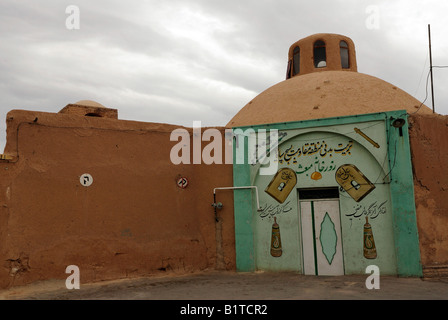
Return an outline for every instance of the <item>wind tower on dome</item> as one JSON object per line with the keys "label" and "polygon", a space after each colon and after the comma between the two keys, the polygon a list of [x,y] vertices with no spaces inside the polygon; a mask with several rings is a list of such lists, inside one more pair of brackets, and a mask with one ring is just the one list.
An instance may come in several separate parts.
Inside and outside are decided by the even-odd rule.
{"label": "wind tower on dome", "polygon": [[355,48],[354,42],[347,36],[329,33],[319,33],[304,38],[291,45],[288,52],[286,79],[268,88],[243,107],[229,122],[226,127],[238,127],[274,123],[308,120],[400,110],[405,110],[409,113],[432,114],[432,110],[412,96],[394,85],[377,77],[358,72]]}
{"label": "wind tower on dome", "polygon": [[357,72],[357,67],[355,50],[355,46],[352,40],[346,36],[335,34],[316,34],[307,37],[296,42],[289,48],[288,57],[288,62],[286,79],[296,76],[314,72],[329,71],[352,71]]}

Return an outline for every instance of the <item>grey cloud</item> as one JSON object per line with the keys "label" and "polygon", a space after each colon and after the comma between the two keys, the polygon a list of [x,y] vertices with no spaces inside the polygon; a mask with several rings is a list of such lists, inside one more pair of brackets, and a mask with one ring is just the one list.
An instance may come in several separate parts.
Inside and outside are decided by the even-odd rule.
{"label": "grey cloud", "polygon": [[[204,125],[225,125],[235,113],[254,97],[269,87],[285,79],[287,51],[292,43],[311,34],[322,32],[341,33],[354,39],[357,52],[358,70],[390,82],[420,99],[424,99],[427,69],[422,69],[427,53],[426,30],[415,35],[407,34],[410,18],[416,30],[425,29],[428,22],[434,24],[434,62],[447,65],[445,37],[444,13],[440,5],[433,11],[430,5],[421,10],[425,18],[419,17],[417,9],[398,13],[396,9],[419,5],[418,1],[400,1],[395,6],[388,1],[331,0],[301,1],[276,0],[220,1],[203,0],[137,1],[93,1],[77,0],[73,2],[44,0],[38,2],[3,0],[0,5],[0,116],[4,119],[7,112],[14,107],[33,110],[58,112],[64,105],[84,99],[90,99],[119,110],[119,117],[123,119],[191,125],[193,120],[202,120]],[[448,94],[443,89],[443,85],[448,79],[448,69],[438,69],[434,72],[437,104],[441,114],[448,114]],[[171,31],[183,17],[186,7],[192,15],[185,23],[193,28],[209,28],[206,39],[198,38],[181,31]],[[65,25],[65,8],[72,3],[80,7],[81,30],[66,30]],[[366,7],[373,4],[381,9],[380,30],[366,29]],[[5,130],[4,120],[0,121],[0,132]],[[0,147],[4,146],[4,135],[0,134]],[[411,38],[404,39],[403,34]]]}

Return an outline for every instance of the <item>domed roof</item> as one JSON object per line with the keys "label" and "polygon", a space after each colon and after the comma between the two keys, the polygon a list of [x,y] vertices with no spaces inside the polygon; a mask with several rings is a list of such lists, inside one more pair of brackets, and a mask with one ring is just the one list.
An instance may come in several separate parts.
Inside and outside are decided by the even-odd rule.
{"label": "domed roof", "polygon": [[95,101],[89,100],[81,100],[77,102],[76,101],[75,105],[79,105],[89,107],[102,108],[106,108],[105,106]]}
{"label": "domed roof", "polygon": [[117,109],[108,108],[101,104],[97,102],[90,100],[81,100],[73,104],[69,104],[59,111],[59,113],[66,114],[85,116],[96,117],[109,118],[118,119],[118,113]]}
{"label": "domed roof", "polygon": [[345,71],[328,71],[324,72],[316,72],[297,76],[281,82],[269,88],[257,96],[239,111],[226,126],[233,127],[283,122],[297,121],[333,117],[398,110],[405,110],[409,113],[417,112],[422,113],[432,113],[431,109],[424,105],[419,108],[422,103],[404,91],[385,81],[375,77],[357,72]]}

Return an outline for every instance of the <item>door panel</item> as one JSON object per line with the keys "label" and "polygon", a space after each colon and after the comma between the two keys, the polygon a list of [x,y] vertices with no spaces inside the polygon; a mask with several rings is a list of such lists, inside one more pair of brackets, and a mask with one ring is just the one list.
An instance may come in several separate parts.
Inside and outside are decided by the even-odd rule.
{"label": "door panel", "polygon": [[301,201],[299,205],[300,209],[302,234],[304,273],[318,275],[344,275],[342,247],[341,227],[339,209],[339,200],[313,200],[311,201]]}
{"label": "door panel", "polygon": [[344,275],[343,264],[341,228],[339,210],[339,200],[332,200],[330,201],[313,201],[316,236],[316,255],[319,275]]}
{"label": "door panel", "polygon": [[314,240],[311,202],[300,202],[301,221],[302,229],[302,246],[304,274],[307,275],[314,275],[316,274],[314,246]]}

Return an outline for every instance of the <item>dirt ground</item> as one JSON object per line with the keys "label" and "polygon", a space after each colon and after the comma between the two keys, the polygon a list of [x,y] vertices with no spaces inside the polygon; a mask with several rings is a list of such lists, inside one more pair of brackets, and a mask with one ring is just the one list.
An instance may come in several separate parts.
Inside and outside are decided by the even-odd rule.
{"label": "dirt ground", "polygon": [[184,275],[168,274],[163,276],[129,279],[83,284],[81,279],[80,289],[67,289],[65,285],[65,279],[53,280],[38,282],[25,286],[19,286],[0,291],[0,300],[365,300],[448,300],[448,279],[401,278],[392,276],[380,276],[379,289],[367,289],[366,282],[369,275],[343,276],[306,276],[295,273],[270,273],[266,272],[242,273],[215,270]]}

